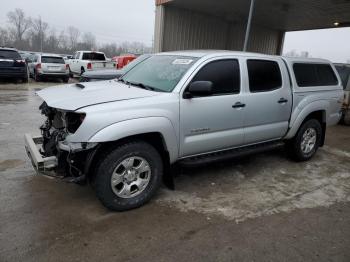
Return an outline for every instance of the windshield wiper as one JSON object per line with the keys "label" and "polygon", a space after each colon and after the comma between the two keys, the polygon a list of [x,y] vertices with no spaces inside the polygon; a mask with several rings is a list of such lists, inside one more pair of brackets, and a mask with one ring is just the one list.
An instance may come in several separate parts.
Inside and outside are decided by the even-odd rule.
{"label": "windshield wiper", "polygon": [[129,82],[129,84],[134,85],[132,86],[140,87],[140,88],[152,91],[156,91],[154,90],[156,89],[150,86],[145,85],[142,83]]}
{"label": "windshield wiper", "polygon": [[122,78],[119,78],[118,81],[128,85],[130,85],[141,88],[146,90],[153,91],[162,92],[166,92],[166,91],[150,86],[146,85],[142,83],[133,82],[127,81]]}
{"label": "windshield wiper", "polygon": [[127,84],[129,83],[122,78],[118,78],[120,79],[115,79],[119,82],[121,82],[125,84]]}

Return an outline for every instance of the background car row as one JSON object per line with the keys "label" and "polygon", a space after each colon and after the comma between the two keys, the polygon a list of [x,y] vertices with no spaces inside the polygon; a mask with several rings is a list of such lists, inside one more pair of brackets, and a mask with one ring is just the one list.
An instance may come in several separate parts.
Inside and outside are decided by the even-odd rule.
{"label": "background car row", "polygon": [[[48,54],[35,52],[19,51],[13,48],[4,47],[0,47],[0,80],[28,82],[29,78],[32,78],[36,81],[57,80],[61,80],[66,83],[69,82],[70,77],[77,77],[84,81],[108,80],[109,79],[117,78],[129,70],[124,70],[124,67],[136,59],[137,55],[128,55],[116,56],[111,59],[107,58],[104,53],[95,51],[77,51],[74,55],[54,54]],[[136,63],[144,60],[147,56],[141,56]]]}

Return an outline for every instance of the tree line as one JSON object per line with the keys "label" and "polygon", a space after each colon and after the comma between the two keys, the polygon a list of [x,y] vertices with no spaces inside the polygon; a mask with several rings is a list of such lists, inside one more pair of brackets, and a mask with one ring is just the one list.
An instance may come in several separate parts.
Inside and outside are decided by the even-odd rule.
{"label": "tree line", "polygon": [[43,21],[41,17],[34,18],[27,16],[22,9],[17,8],[7,14],[7,23],[4,28],[0,26],[0,46],[14,47],[20,50],[62,54],[72,54],[78,50],[98,50],[103,52],[109,57],[122,54],[130,53],[137,54],[150,53],[153,49],[147,46],[143,43],[139,42],[128,42],[126,41],[120,44],[114,43],[105,43],[101,44],[97,42],[95,35],[90,32],[82,32],[77,28],[73,26],[69,26],[64,30],[58,32],[55,28],[50,26],[47,22]]}

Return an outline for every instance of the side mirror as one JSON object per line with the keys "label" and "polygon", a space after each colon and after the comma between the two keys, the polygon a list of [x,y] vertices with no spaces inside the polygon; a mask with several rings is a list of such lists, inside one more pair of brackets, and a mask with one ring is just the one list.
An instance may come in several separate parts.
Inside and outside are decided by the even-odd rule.
{"label": "side mirror", "polygon": [[208,96],[212,94],[213,83],[210,81],[195,81],[190,84],[188,88],[185,92],[184,94],[184,98],[189,99],[195,97],[201,97]]}
{"label": "side mirror", "polygon": [[27,64],[30,63],[32,63],[32,60],[30,58],[26,58],[25,60]]}

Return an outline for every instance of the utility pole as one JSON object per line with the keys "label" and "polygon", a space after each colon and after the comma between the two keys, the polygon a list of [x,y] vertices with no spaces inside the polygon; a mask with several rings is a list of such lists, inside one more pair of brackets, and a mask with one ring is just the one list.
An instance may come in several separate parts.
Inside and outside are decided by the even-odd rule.
{"label": "utility pole", "polygon": [[254,10],[255,0],[251,0],[250,8],[249,12],[249,16],[248,18],[246,31],[243,50],[245,53],[247,50],[249,39],[251,28],[251,24]]}
{"label": "utility pole", "polygon": [[41,48],[40,46],[41,52],[42,54],[43,50],[43,35],[42,30],[40,34],[40,38],[41,44],[40,42]]}

